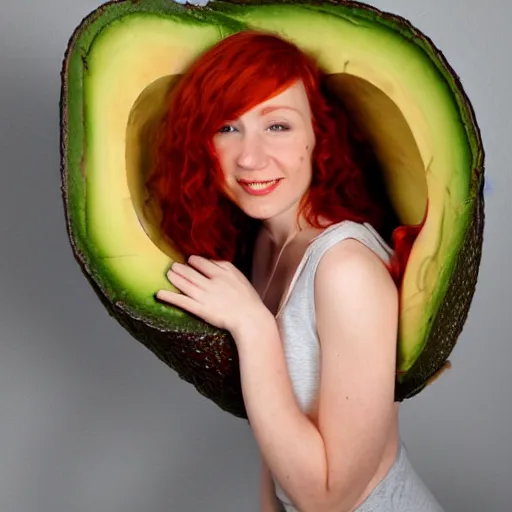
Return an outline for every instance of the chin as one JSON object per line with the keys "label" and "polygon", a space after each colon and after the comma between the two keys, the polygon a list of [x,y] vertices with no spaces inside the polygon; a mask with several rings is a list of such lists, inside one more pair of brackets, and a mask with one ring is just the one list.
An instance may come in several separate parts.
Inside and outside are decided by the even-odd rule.
{"label": "chin", "polygon": [[276,214],[272,213],[257,211],[253,209],[249,208],[244,208],[239,205],[239,207],[245,214],[253,219],[261,220],[262,221],[270,219],[276,216]]}

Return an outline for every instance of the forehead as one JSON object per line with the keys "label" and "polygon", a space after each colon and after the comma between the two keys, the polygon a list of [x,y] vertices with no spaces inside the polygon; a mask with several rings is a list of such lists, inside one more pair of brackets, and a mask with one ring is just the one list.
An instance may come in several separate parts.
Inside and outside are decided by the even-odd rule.
{"label": "forehead", "polygon": [[265,115],[278,109],[289,107],[299,112],[299,114],[309,114],[310,110],[307,94],[302,81],[298,81],[277,95],[264,101],[252,109],[248,111],[248,113],[260,115]]}

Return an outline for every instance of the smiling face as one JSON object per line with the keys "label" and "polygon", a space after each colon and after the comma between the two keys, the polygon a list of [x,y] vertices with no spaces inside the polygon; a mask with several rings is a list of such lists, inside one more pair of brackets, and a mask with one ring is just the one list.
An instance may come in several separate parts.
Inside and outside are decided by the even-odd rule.
{"label": "smiling face", "polygon": [[224,193],[250,217],[265,220],[273,219],[279,224],[283,226],[294,220],[300,201],[310,184],[312,175],[312,153],[316,142],[311,120],[311,112],[306,92],[302,82],[298,81],[281,93],[261,103],[234,120],[229,121],[214,135],[213,143],[226,183]]}

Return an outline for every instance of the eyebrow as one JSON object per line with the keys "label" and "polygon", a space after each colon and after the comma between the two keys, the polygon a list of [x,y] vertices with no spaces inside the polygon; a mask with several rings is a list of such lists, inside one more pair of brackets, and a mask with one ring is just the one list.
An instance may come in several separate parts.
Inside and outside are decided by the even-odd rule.
{"label": "eyebrow", "polygon": [[286,109],[294,111],[300,114],[300,112],[296,109],[292,107],[286,106],[270,106],[264,108],[260,110],[260,115],[263,116],[276,110],[281,109]]}

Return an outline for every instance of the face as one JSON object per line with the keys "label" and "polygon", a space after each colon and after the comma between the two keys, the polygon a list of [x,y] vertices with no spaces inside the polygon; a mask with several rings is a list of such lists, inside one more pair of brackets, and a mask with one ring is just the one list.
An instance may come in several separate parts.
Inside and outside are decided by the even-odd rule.
{"label": "face", "polygon": [[310,108],[306,92],[302,82],[298,81],[280,94],[261,103],[234,120],[227,121],[214,137],[213,142],[226,182],[225,194],[249,216],[263,220],[275,218],[294,218],[301,198],[310,185],[312,174],[312,154],[315,142],[315,137],[312,125]]}

